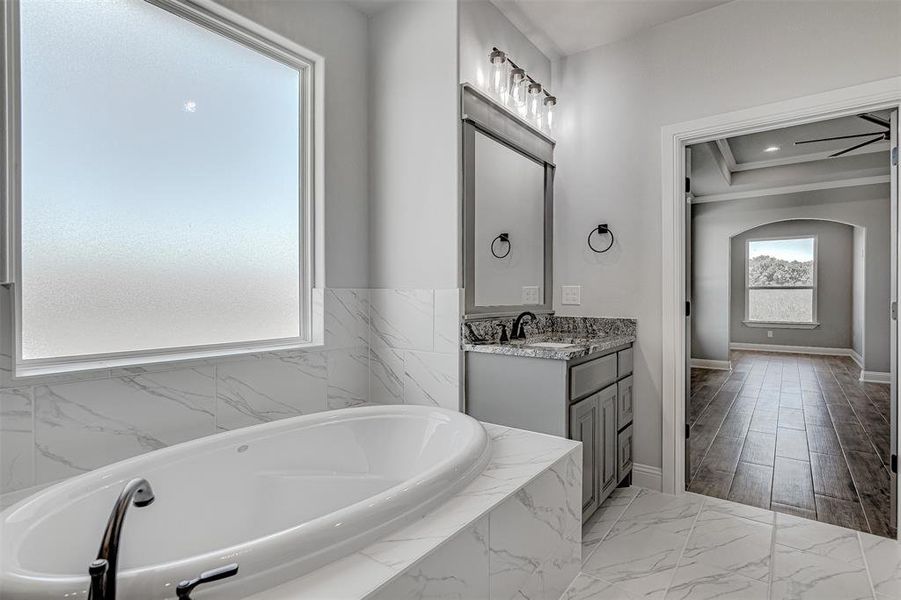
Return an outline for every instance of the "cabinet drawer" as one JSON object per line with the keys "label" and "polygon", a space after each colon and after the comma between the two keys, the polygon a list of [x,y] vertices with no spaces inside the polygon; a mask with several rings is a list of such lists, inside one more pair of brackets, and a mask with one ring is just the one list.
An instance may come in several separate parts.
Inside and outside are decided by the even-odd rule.
{"label": "cabinet drawer", "polygon": [[621,481],[623,477],[631,471],[633,462],[632,457],[633,433],[633,428],[631,425],[618,434],[617,447],[617,481]]}
{"label": "cabinet drawer", "polygon": [[616,380],[617,376],[617,357],[614,353],[570,368],[570,400],[574,400],[603,388]]}
{"label": "cabinet drawer", "polygon": [[628,348],[617,353],[618,369],[618,377],[622,377],[631,374],[633,370],[633,348]]}
{"label": "cabinet drawer", "polygon": [[621,380],[617,384],[617,394],[618,398],[617,405],[618,423],[617,427],[620,429],[633,421],[633,378],[631,375],[626,378]]}

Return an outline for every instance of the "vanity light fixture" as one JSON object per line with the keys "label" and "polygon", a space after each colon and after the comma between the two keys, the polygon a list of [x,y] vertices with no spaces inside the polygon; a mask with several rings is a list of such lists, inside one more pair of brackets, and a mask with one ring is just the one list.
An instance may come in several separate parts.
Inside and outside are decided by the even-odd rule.
{"label": "vanity light fixture", "polygon": [[779,146],[771,145],[773,146],[768,146],[764,151],[769,153],[774,152],[780,150],[780,146]]}
{"label": "vanity light fixture", "polygon": [[493,46],[489,56],[490,69],[488,91],[504,105],[516,111],[519,116],[531,122],[535,127],[548,133],[552,132],[555,108],[557,104],[557,98],[515,63],[508,54]]}
{"label": "vanity light fixture", "polygon": [[503,99],[507,94],[508,86],[510,82],[508,72],[506,54],[499,50],[493,50],[490,55],[489,92],[499,99]]}

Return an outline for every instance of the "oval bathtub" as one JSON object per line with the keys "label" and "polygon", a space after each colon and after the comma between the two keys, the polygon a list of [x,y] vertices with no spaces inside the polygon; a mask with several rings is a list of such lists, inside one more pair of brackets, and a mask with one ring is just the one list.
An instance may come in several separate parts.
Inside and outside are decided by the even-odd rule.
{"label": "oval bathtub", "polygon": [[123,485],[133,477],[146,477],[154,489],[156,500],[145,508],[129,507],[122,535],[118,579],[121,598],[173,599],[175,584],[212,568],[237,561],[241,567],[237,576],[205,587],[217,598],[240,598],[297,577],[360,548],[431,509],[463,487],[482,470],[490,457],[489,438],[479,422],[461,413],[417,406],[381,406],[338,410],[278,421],[196,440],[120,462],[55,485],[0,513],[0,596],[12,598],[83,598],[88,586],[87,566],[95,558],[110,510]]}

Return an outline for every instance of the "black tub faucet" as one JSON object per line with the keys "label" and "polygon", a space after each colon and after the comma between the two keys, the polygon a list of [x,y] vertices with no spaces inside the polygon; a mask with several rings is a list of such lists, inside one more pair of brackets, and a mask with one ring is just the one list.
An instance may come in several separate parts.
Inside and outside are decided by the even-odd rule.
{"label": "black tub faucet", "polygon": [[146,507],[154,501],[154,494],[148,480],[141,478],[135,478],[128,482],[121,492],[110,514],[97,557],[90,565],[89,572],[91,579],[91,586],[88,596],[89,600],[116,600],[116,584],[119,543],[126,512],[131,502],[137,507]]}
{"label": "black tub faucet", "polygon": [[523,327],[523,320],[525,317],[529,317],[529,322],[534,324],[536,322],[537,318],[533,312],[525,311],[517,316],[513,323],[510,338],[512,340],[518,340],[525,339],[526,337]]}

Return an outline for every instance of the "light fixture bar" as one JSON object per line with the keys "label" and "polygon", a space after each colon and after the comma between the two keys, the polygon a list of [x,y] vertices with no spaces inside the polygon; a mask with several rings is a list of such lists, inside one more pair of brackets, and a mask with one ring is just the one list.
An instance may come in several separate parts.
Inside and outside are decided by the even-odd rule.
{"label": "light fixture bar", "polygon": [[[522,68],[511,59],[509,54],[501,50],[495,46],[496,47],[492,47],[492,52],[499,52],[503,53],[506,61],[510,64],[512,68],[517,69]],[[530,76],[526,70],[526,78],[533,84],[541,85],[545,96],[552,97],[553,95],[545,86]]]}

